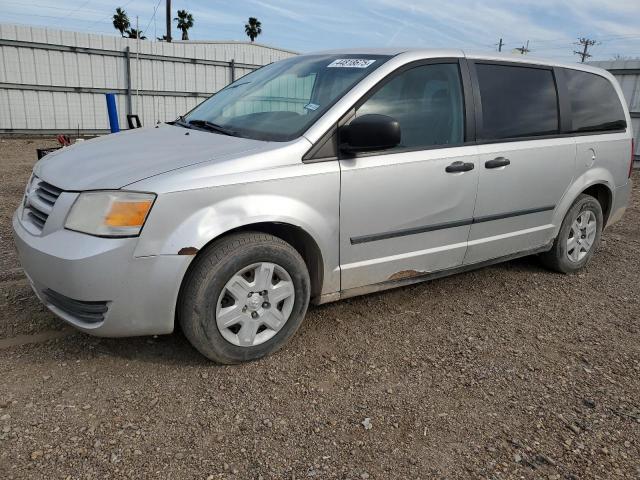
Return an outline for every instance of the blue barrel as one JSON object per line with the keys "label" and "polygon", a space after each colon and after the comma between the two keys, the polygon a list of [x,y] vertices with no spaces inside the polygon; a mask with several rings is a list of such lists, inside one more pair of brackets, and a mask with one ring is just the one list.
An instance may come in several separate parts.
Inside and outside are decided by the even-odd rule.
{"label": "blue barrel", "polygon": [[114,93],[106,93],[106,101],[110,127],[111,133],[115,133],[120,131],[119,123],[116,104],[115,95]]}

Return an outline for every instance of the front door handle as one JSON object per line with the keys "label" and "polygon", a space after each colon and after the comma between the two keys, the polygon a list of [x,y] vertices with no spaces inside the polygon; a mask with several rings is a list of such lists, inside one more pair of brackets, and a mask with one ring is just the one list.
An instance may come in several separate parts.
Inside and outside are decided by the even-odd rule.
{"label": "front door handle", "polygon": [[446,167],[445,170],[447,173],[464,172],[469,171],[474,169],[474,163],[469,162],[455,161]]}
{"label": "front door handle", "polygon": [[489,169],[497,168],[506,166],[510,165],[510,160],[506,158],[502,157],[497,157],[497,158],[485,162],[485,167]]}

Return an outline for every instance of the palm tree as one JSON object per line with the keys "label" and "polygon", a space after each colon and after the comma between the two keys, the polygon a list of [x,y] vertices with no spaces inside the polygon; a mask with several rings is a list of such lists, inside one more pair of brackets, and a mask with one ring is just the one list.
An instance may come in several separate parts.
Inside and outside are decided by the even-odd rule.
{"label": "palm tree", "polygon": [[143,31],[141,30],[136,30],[135,28],[131,28],[126,31],[128,38],[136,39],[137,38],[142,39],[146,39],[147,37],[143,35]]}
{"label": "palm tree", "polygon": [[194,20],[193,15],[185,10],[178,10],[176,18],[173,19],[177,21],[177,28],[182,31],[182,40],[189,40],[188,35],[188,29],[192,28],[194,24]]}
{"label": "palm tree", "polygon": [[122,37],[125,37],[124,33],[130,26],[130,22],[126,13],[121,7],[116,8],[116,12],[113,16],[113,24],[114,28],[120,32]]}
{"label": "palm tree", "polygon": [[245,32],[252,42],[253,42],[262,31],[261,27],[261,23],[258,19],[254,17],[250,17],[248,21],[245,25]]}

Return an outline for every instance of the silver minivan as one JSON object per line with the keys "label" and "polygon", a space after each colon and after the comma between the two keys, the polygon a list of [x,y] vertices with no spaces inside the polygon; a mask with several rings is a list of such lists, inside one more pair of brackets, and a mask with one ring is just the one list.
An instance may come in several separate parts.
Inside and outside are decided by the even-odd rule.
{"label": "silver minivan", "polygon": [[630,119],[620,88],[610,74],[598,68],[518,58],[467,54],[458,50],[357,50],[303,55],[270,64],[237,80],[176,121],[98,138],[53,152],[37,163],[12,223],[22,265],[38,297],[55,314],[84,332],[107,337],[171,333],[178,321],[188,339],[204,356],[224,364],[257,359],[281,347],[299,328],[310,301],[318,304],[456,273],[534,253],[550,268],[567,274],[583,268],[597,249],[603,228],[622,218],[630,195],[633,144]]}

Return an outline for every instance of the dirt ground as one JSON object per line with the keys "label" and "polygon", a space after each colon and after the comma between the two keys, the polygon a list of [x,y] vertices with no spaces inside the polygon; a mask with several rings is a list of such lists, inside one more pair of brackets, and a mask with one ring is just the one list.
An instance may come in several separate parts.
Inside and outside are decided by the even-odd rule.
{"label": "dirt ground", "polygon": [[211,364],[192,349],[180,333],[157,338],[97,339],[68,330],[36,301],[17,263],[10,233],[10,220],[35,160],[35,148],[53,144],[43,140],[4,140],[0,141],[1,187],[0,252],[0,478],[87,479],[91,478],[252,479],[539,478],[543,479],[640,478],[640,193],[636,187],[632,204],[623,221],[605,232],[600,250],[582,274],[566,276],[544,270],[533,257],[420,285],[312,308],[298,335],[283,350],[263,361],[225,368]]}

